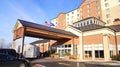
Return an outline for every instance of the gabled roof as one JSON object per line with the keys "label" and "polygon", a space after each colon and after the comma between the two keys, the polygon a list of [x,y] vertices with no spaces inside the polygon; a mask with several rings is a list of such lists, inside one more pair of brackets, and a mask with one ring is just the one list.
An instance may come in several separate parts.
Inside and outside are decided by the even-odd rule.
{"label": "gabled roof", "polygon": [[22,25],[26,27],[30,27],[39,29],[48,31],[58,33],[67,35],[76,36],[76,35],[72,33],[67,31],[54,28],[42,25],[31,22],[22,20],[20,19],[17,20],[22,24]]}
{"label": "gabled roof", "polygon": [[73,23],[73,24],[84,21],[90,19],[95,19],[100,21],[104,23],[105,25],[106,23],[105,22],[95,17],[89,17],[85,18],[79,21]]}

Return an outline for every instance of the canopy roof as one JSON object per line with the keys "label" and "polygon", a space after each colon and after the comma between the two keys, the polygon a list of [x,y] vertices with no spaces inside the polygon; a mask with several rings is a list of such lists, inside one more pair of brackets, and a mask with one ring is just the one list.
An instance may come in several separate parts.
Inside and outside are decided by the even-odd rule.
{"label": "canopy roof", "polygon": [[[24,36],[34,37],[39,38],[52,39],[56,39],[54,40],[59,39],[65,38],[66,39],[70,39],[74,37],[78,37],[76,35],[72,33],[67,31],[54,28],[42,25],[27,21],[26,21],[19,19],[18,20],[16,24],[14,29],[14,33],[15,33],[15,32],[19,34],[14,34],[15,35],[20,35],[21,32],[21,34],[24,33]],[[24,28],[24,31],[20,30],[22,31],[17,31],[20,29],[21,29]],[[22,35],[18,37],[17,36],[13,39],[16,39],[22,36]]]}

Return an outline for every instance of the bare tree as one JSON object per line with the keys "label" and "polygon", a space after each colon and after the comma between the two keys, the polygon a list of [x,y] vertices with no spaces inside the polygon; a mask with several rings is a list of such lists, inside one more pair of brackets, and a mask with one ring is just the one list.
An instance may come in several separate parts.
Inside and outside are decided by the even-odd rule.
{"label": "bare tree", "polygon": [[4,39],[0,39],[0,48],[3,48],[4,44],[5,39],[4,41]]}

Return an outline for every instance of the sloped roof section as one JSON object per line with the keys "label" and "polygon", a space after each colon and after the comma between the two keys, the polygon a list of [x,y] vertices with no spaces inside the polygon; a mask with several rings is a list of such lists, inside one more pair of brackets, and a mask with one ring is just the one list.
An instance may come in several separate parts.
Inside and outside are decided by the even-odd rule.
{"label": "sloped roof section", "polygon": [[120,32],[120,25],[115,25],[107,26],[103,26],[95,24],[91,24],[86,26],[81,27],[77,27],[71,26],[83,32],[95,30],[104,28],[108,28],[116,32]]}
{"label": "sloped roof section", "polygon": [[120,32],[120,25],[111,25],[113,26],[109,26],[107,27],[115,31],[116,32]]}
{"label": "sloped roof section", "polygon": [[91,25],[87,25],[82,27],[73,27],[83,32],[94,30],[98,29],[105,28],[105,26],[103,26],[95,24],[89,24]]}
{"label": "sloped roof section", "polygon": [[21,24],[26,27],[30,27],[34,28],[48,31],[58,33],[67,35],[76,36],[76,35],[70,32],[58,29],[46,26],[38,24],[32,22],[26,21],[19,19],[17,20],[20,21]]}

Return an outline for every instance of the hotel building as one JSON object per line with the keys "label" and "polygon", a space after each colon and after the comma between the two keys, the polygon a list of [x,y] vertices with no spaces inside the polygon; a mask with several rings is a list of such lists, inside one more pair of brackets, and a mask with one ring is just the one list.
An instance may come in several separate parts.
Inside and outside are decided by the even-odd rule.
{"label": "hotel building", "polygon": [[[114,2],[111,1],[113,0],[83,0],[83,1],[78,8],[75,9],[66,13],[61,12],[58,16],[51,20],[55,25],[55,28],[49,27],[42,25],[37,24],[30,22],[18,19],[14,29],[14,37],[13,39],[15,43],[16,39],[22,38],[20,39],[22,40],[21,44],[24,45],[24,40],[25,36],[27,36],[39,38],[49,39],[49,42],[43,43],[40,42],[39,45],[41,48],[39,49],[42,49],[41,52],[45,52],[52,49],[47,49],[51,46],[57,47],[57,48],[56,52],[58,53],[60,58],[63,58],[65,53],[69,53],[77,57],[77,59],[82,60],[103,60],[108,61],[112,59],[110,58],[114,55],[120,54],[120,13],[117,11],[120,11],[120,0],[114,0]],[[36,41],[35,44],[37,44]],[[44,45],[45,43],[46,45],[46,46]],[[23,49],[22,50],[23,52]]]}
{"label": "hotel building", "polygon": [[109,25],[115,24],[113,23],[114,19],[119,18],[120,18],[120,12],[119,14],[120,8],[120,0],[114,0],[114,3],[113,0],[101,0],[102,16],[102,20],[106,22],[108,26]]}
{"label": "hotel building", "polygon": [[[120,12],[119,14],[120,8],[120,0],[115,0],[112,2],[113,0],[83,0],[83,1],[77,9],[73,10],[63,14],[64,13],[60,13],[57,17],[50,21],[55,21],[57,25],[56,28],[64,30],[69,31],[75,34],[79,37],[75,44],[71,44],[71,50],[66,50],[73,55],[77,55],[77,57],[81,60],[111,60],[111,56],[115,55],[120,53]],[[57,52],[60,54],[66,52],[65,48],[66,47],[64,46],[68,44],[63,44],[57,48]],[[69,43],[68,45],[70,45]],[[69,52],[70,51],[72,52]]]}

